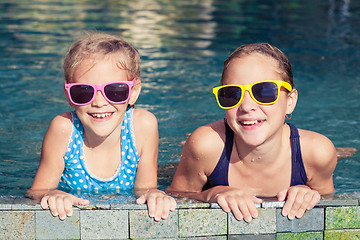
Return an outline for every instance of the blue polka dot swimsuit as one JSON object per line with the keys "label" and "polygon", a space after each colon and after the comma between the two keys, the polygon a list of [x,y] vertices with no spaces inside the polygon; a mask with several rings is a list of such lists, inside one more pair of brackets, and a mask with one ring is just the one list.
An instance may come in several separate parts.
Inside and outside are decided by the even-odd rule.
{"label": "blue polka dot swimsuit", "polygon": [[82,124],[74,111],[72,113],[74,126],[72,135],[69,141],[67,151],[64,157],[65,167],[59,183],[59,189],[67,191],[88,191],[97,192],[105,190],[128,190],[133,189],[139,156],[135,146],[135,138],[133,133],[132,122],[133,109],[131,108],[126,111],[122,124],[121,133],[121,163],[116,172],[113,176],[107,179],[103,179],[95,176],[88,169],[84,155],[83,148],[83,137],[84,133]]}

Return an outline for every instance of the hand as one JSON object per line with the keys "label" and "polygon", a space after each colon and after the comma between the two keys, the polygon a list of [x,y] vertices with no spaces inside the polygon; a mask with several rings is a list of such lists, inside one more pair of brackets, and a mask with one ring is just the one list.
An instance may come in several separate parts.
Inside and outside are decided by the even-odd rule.
{"label": "hand", "polygon": [[67,216],[71,217],[73,213],[72,206],[75,205],[88,205],[90,201],[82,199],[68,193],[58,190],[52,190],[45,194],[42,198],[40,204],[43,209],[50,209],[51,212],[54,217],[59,216],[60,219],[64,221]]}
{"label": "hand", "polygon": [[311,189],[307,186],[303,185],[299,185],[297,186],[293,186],[282,191],[277,194],[278,201],[284,201],[286,198],[286,201],[282,211],[282,215],[288,217],[292,221],[295,217],[300,218],[302,217],[306,210],[310,210],[319,202],[320,198],[320,194],[316,191]]}
{"label": "hand", "polygon": [[169,211],[174,211],[176,206],[176,202],[175,199],[170,196],[169,196],[164,192],[157,189],[151,189],[139,197],[136,201],[137,204],[143,204],[147,203],[149,215],[150,217],[154,218],[155,221],[159,221],[162,217],[162,219],[166,219],[169,215]]}
{"label": "hand", "polygon": [[221,186],[217,186],[218,190],[216,190],[216,194],[214,195],[213,199],[210,199],[210,202],[216,201],[226,213],[232,211],[236,219],[240,220],[244,219],[246,222],[250,222],[254,218],[258,217],[258,212],[255,206],[255,203],[261,203],[262,200],[252,195],[248,194],[241,190],[233,188]]}

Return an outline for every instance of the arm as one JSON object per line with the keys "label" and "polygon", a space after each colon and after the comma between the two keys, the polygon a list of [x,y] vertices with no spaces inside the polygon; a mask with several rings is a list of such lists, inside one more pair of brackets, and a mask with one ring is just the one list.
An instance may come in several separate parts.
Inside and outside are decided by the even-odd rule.
{"label": "arm", "polygon": [[133,116],[134,122],[134,128],[136,140],[136,144],[140,157],[137,169],[137,172],[134,185],[134,193],[138,198],[136,202],[139,204],[147,203],[149,211],[149,216],[154,218],[156,221],[167,218],[169,214],[169,211],[174,211],[176,206],[175,200],[164,192],[157,189],[157,166],[159,137],[158,136],[158,126],[156,117],[148,111],[136,109]]}
{"label": "arm", "polygon": [[27,192],[27,196],[37,201],[39,201],[43,209],[50,208],[51,213],[55,216],[59,216],[61,220],[72,215],[72,204],[88,204],[88,201],[77,198],[70,194],[57,190],[58,184],[64,169],[64,162],[63,158],[72,129],[71,117],[68,112],[54,118],[47,131],[43,140],[40,164],[31,187]]}
{"label": "arm", "polygon": [[332,176],[336,166],[337,160],[337,155],[336,150],[332,142],[324,136],[314,132],[301,130],[301,146],[305,168],[308,176],[307,184],[305,185],[293,186],[278,193],[278,201],[284,201],[286,198],[286,202],[283,208],[283,215],[288,217],[290,219],[298,218],[302,217],[305,211],[313,208],[317,204],[320,199],[320,194],[330,194],[335,191]]}
{"label": "arm", "polygon": [[206,202],[216,202],[221,206],[224,211],[228,212],[232,211],[235,217],[239,220],[243,218],[248,222],[253,218],[257,217],[258,213],[254,203],[260,203],[261,200],[243,190],[227,186],[216,186],[207,190],[203,191],[202,190],[207,181],[207,177],[212,173],[218,161],[223,150],[225,138],[223,120],[204,126],[195,130],[187,140],[183,148],[179,165],[174,177],[171,186],[166,190],[173,194],[191,198]]}

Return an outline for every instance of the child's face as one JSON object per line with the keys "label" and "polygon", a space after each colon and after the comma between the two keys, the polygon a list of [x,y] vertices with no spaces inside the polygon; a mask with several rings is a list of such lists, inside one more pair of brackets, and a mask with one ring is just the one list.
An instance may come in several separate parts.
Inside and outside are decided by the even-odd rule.
{"label": "child's face", "polygon": [[[278,130],[283,126],[285,117],[288,112],[288,93],[283,89],[280,93],[279,99],[276,103],[269,105],[262,105],[255,102],[251,97],[248,91],[245,92],[243,99],[239,105],[231,109],[226,110],[226,117],[229,124],[236,134],[237,137],[239,137],[248,144],[254,146],[258,146],[279,132]],[[223,79],[223,85],[233,84],[246,85],[256,82],[266,80],[282,80],[278,67],[277,62],[273,59],[267,56],[262,55],[258,53],[254,53],[240,58],[233,59],[224,74]]]}
{"label": "child's face", "polygon": [[[91,136],[106,137],[113,133],[115,129],[120,128],[122,123],[123,117],[128,105],[128,101],[122,104],[113,104],[108,102],[104,97],[100,91],[98,91],[95,96],[94,100],[89,104],[81,106],[71,104],[75,109],[77,114],[83,125],[86,136]],[[118,63],[116,62],[114,57],[105,57],[103,58],[97,58],[95,62],[91,59],[84,59],[80,65],[76,69],[73,75],[73,79],[72,83],[86,83],[100,85],[120,81],[129,81],[126,70],[121,69]],[[139,93],[136,87],[133,87],[129,101],[135,101]],[[119,134],[120,130],[115,132]]]}

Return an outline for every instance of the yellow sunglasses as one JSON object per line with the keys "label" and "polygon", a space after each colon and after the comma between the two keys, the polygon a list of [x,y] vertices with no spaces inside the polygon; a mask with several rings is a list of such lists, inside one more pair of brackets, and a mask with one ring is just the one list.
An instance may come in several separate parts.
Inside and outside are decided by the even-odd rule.
{"label": "yellow sunglasses", "polygon": [[263,105],[269,105],[273,104],[278,101],[281,87],[283,87],[290,92],[292,90],[292,86],[287,82],[280,80],[266,80],[257,82],[247,85],[224,85],[213,88],[213,93],[217,100],[218,105],[223,109],[230,109],[238,106],[241,102],[244,96],[245,91],[248,91],[253,100],[257,103]]}

